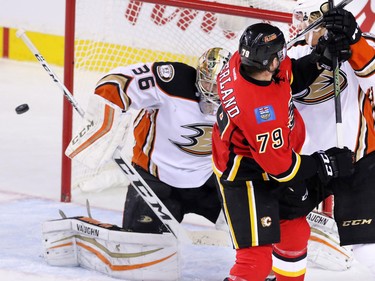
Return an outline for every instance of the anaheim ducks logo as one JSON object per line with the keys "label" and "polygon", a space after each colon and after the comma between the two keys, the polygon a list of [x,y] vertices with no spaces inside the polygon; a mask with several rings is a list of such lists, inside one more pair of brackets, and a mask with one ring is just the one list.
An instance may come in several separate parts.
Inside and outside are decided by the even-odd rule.
{"label": "anaheim ducks logo", "polygon": [[212,143],[211,139],[212,135],[212,125],[206,124],[194,124],[190,125],[186,125],[181,127],[192,130],[196,133],[189,135],[183,135],[181,136],[189,141],[186,143],[181,143],[170,140],[170,142],[177,146],[181,150],[187,153],[197,156],[207,156],[212,154]]}
{"label": "anaheim ducks logo", "polygon": [[[320,75],[306,90],[294,96],[297,101],[304,104],[316,104],[321,103],[334,98],[334,91],[333,86],[334,80],[331,72],[324,70]],[[347,77],[344,72],[340,70],[339,73],[339,82],[341,91],[347,87]]]}

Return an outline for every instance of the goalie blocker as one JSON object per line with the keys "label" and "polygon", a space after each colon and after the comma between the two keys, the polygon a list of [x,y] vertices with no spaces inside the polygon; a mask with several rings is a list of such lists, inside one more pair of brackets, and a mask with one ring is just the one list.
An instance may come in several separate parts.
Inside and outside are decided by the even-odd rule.
{"label": "goalie blocker", "polygon": [[179,280],[180,273],[179,268],[179,256],[177,240],[171,233],[153,234],[126,232],[121,228],[115,225],[103,223],[88,217],[72,217],[61,219],[48,221],[44,222],[42,231],[43,237],[44,258],[49,265],[58,266],[79,266],[101,272],[112,277],[130,280],[161,280],[165,281],[170,280]]}

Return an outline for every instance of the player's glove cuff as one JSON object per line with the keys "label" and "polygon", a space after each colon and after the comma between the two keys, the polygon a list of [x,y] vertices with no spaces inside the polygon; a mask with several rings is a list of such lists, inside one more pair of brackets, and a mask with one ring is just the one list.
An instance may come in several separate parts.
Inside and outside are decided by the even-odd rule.
{"label": "player's glove cuff", "polygon": [[333,147],[325,151],[325,152],[329,157],[333,170],[335,179],[337,177],[346,177],[352,175],[354,172],[354,153],[346,147],[342,148]]}
{"label": "player's glove cuff", "polygon": [[317,173],[319,177],[319,178],[323,184],[328,184],[328,183],[334,176],[334,171],[329,157],[324,151],[320,150],[321,151],[317,151],[311,155],[317,161],[318,167]]}

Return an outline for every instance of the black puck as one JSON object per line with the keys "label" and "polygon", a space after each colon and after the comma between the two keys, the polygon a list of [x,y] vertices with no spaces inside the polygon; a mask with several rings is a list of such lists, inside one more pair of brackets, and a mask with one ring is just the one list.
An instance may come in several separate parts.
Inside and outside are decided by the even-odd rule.
{"label": "black puck", "polygon": [[28,104],[22,104],[18,106],[15,109],[15,110],[17,114],[22,114],[28,111],[29,109],[29,108]]}

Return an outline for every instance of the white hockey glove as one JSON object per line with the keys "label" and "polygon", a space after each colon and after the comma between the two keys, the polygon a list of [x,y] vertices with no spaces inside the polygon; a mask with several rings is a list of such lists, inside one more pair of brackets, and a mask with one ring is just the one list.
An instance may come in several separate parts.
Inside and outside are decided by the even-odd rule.
{"label": "white hockey glove", "polygon": [[73,137],[65,152],[65,153],[69,158],[74,159],[92,169],[96,169],[109,161],[112,157],[117,147],[122,146],[124,142],[130,123],[131,116],[122,112],[120,108],[101,97],[97,95],[91,95],[88,108],[81,126],[77,132]]}
{"label": "white hockey glove", "polygon": [[350,246],[340,246],[339,235],[338,236],[337,226],[333,218],[330,217],[318,212],[312,211],[307,216],[307,220],[311,228],[311,235],[308,244],[308,254],[307,256],[309,265],[329,270],[338,271],[343,271],[348,269],[351,267],[353,260],[353,252]]}

